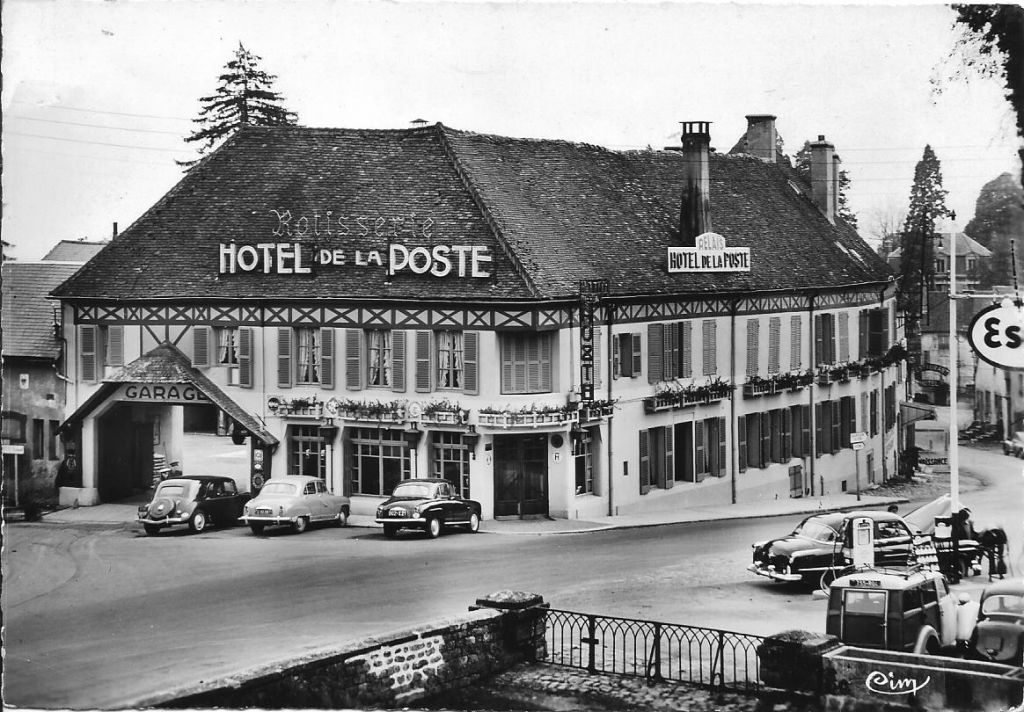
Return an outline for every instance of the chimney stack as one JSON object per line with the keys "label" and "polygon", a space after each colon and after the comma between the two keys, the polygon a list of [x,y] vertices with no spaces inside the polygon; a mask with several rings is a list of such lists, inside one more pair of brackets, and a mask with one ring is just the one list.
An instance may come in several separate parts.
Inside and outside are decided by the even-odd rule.
{"label": "chimney stack", "polygon": [[776,116],[767,114],[745,116],[748,122],[746,134],[746,153],[772,164],[776,163],[777,147],[777,134],[775,124]]}
{"label": "chimney stack", "polygon": [[811,160],[810,165],[812,196],[814,203],[830,222],[834,225],[837,199],[837,168],[834,153],[834,145],[825,140],[824,135],[819,135],[818,140],[811,144]]}
{"label": "chimney stack", "polygon": [[684,164],[684,182],[681,209],[680,227],[681,247],[696,247],[695,237],[711,230],[709,203],[709,166],[710,122],[695,121],[682,123],[682,152]]}

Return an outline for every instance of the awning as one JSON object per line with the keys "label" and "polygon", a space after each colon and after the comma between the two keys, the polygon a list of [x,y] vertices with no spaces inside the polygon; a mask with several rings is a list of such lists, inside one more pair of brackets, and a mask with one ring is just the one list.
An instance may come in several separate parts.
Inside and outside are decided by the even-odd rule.
{"label": "awning", "polygon": [[925,404],[902,401],[900,404],[900,414],[903,426],[922,420],[935,420],[936,416],[935,407]]}
{"label": "awning", "polygon": [[238,425],[266,446],[276,446],[279,442],[275,436],[269,432],[260,420],[241,407],[204,374],[193,367],[187,356],[172,344],[165,342],[105,379],[99,389],[62,423],[58,432],[64,431],[86,417],[126,384],[174,386],[191,386],[203,394],[211,403],[219,408]]}

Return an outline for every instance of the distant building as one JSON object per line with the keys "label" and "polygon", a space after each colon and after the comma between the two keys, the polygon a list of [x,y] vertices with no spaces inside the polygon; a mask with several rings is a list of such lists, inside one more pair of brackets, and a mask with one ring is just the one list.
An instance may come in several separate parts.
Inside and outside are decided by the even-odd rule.
{"label": "distant building", "polygon": [[[974,276],[978,267],[991,256],[992,252],[963,232],[956,234],[956,249],[957,293],[977,290],[978,281]],[[949,248],[952,232],[937,233],[934,246],[933,279],[933,289],[948,293],[949,289],[950,252]],[[888,265],[895,271],[899,272],[902,249],[898,247],[887,256]]]}
{"label": "distant building", "polygon": [[[59,243],[42,261],[7,261],[0,267],[2,282],[2,421],[4,492],[10,504],[28,494],[36,498],[52,497],[54,476],[65,453],[56,429],[65,416],[66,382],[63,378],[65,349],[59,302],[48,298],[49,292],[73,275],[84,263],[102,248],[102,243],[66,242]],[[13,487],[16,473],[19,480],[19,488]]]}

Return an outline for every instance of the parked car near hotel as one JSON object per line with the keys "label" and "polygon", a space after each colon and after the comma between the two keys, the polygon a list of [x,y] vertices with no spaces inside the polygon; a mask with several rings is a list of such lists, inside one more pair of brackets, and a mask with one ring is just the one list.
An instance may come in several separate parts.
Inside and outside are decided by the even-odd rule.
{"label": "parked car near hotel", "polygon": [[165,480],[158,485],[150,503],[139,507],[138,518],[148,535],[155,535],[160,529],[179,525],[187,525],[192,532],[202,532],[209,526],[230,526],[236,524],[250,495],[239,492],[233,478],[221,476],[199,475],[175,477]]}
{"label": "parked car near hotel", "polygon": [[978,621],[968,647],[968,655],[977,659],[1019,666],[1024,665],[1024,580],[1008,580],[999,582],[988,587],[982,592]]}
{"label": "parked car near hotel", "polygon": [[255,535],[262,533],[266,526],[289,525],[296,534],[305,531],[310,524],[320,522],[334,522],[340,527],[346,526],[350,513],[350,501],[348,497],[333,494],[327,489],[323,480],[311,476],[287,475],[272,477],[265,483],[258,496],[247,503],[241,517]]}
{"label": "parked car near hotel", "polygon": [[753,543],[753,562],[747,569],[753,573],[779,581],[817,583],[825,574],[836,575],[852,563],[852,523],[855,518],[866,517],[873,522],[875,565],[879,567],[907,567],[912,561],[914,552],[912,529],[897,515],[889,512],[869,511],[854,511],[814,515],[806,518],[787,537]]}
{"label": "parked car near hotel", "polygon": [[423,529],[432,539],[438,537],[446,526],[464,526],[471,532],[478,532],[482,507],[479,502],[461,497],[449,481],[437,478],[404,480],[395,487],[389,499],[378,507],[375,521],[383,526],[385,537],[394,537],[401,528]]}
{"label": "parked car near hotel", "polygon": [[1015,456],[1019,458],[1024,458],[1024,432],[1016,431],[1011,438],[1002,441],[1002,447],[1004,454]]}

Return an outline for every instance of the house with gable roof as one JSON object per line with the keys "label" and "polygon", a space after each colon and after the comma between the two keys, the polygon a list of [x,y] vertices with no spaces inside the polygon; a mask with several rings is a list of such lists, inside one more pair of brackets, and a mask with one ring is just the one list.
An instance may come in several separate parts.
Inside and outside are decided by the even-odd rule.
{"label": "house with gable roof", "polygon": [[[593,517],[651,510],[851,491],[895,472],[896,392],[902,377],[894,315],[894,285],[889,268],[836,214],[838,172],[831,143],[814,143],[811,182],[806,183],[775,155],[774,117],[754,116],[742,155],[713,152],[708,122],[685,123],[682,146],[662,151],[613,151],[586,144],[479,134],[438,124],[402,130],[246,127],[226,142],[53,294],[64,306],[75,407],[61,428],[81,446],[83,473],[82,503],[115,500],[147,482],[147,433],[158,427],[165,442],[180,438],[184,409],[211,408],[227,414],[233,439],[249,448],[252,491],[277,474],[312,474],[352,499],[352,512],[370,514],[397,482],[410,477],[445,476],[465,496],[481,501],[485,517]],[[100,343],[117,344],[120,367],[100,362]],[[865,452],[853,451],[849,435],[867,432]],[[189,452],[179,452],[183,470],[189,471]]]}

